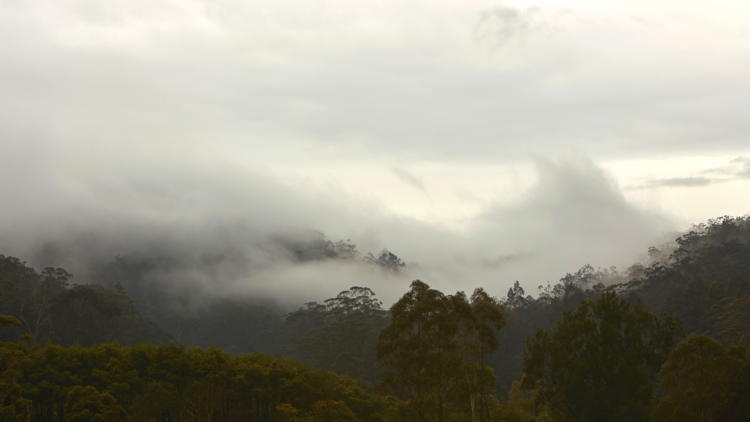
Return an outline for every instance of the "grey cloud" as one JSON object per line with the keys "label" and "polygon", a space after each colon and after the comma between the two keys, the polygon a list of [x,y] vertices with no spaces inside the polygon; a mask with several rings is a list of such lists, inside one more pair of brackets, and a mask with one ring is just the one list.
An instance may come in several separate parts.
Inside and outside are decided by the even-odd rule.
{"label": "grey cloud", "polygon": [[[445,290],[467,285],[456,280],[468,280],[489,290],[503,292],[517,279],[526,287],[533,288],[548,281],[554,282],[567,273],[589,264],[595,267],[630,266],[650,246],[657,244],[659,235],[677,228],[671,218],[658,212],[636,207],[628,202],[617,185],[606,172],[586,158],[558,159],[536,158],[535,163],[537,183],[517,201],[511,204],[496,204],[473,220],[470,231],[460,236],[444,237],[440,248],[432,248],[429,241],[421,242],[423,249],[437,256],[421,268],[423,276]],[[406,230],[402,243],[412,239]]]}
{"label": "grey cloud", "polygon": [[750,178],[750,157],[738,157],[730,161],[730,164],[726,170],[729,174],[734,176],[738,178]]}
{"label": "grey cloud", "polygon": [[729,178],[741,178],[750,177],[750,157],[736,157],[723,166],[716,167],[700,171],[701,174],[728,177]]}
{"label": "grey cloud", "polygon": [[[192,151],[210,150],[234,156],[244,153],[256,164],[280,161],[305,162],[315,158],[336,161],[366,160],[378,154],[407,161],[415,159],[453,162],[509,163],[524,160],[529,150],[553,154],[566,149],[573,138],[590,154],[602,159],[692,152],[735,150],[744,147],[750,124],[741,110],[748,110],[748,86],[732,78],[718,79],[669,61],[659,66],[629,67],[606,58],[618,45],[594,45],[572,38],[556,44],[531,37],[540,30],[533,11],[501,7],[482,13],[474,36],[508,48],[493,56],[482,48],[470,50],[465,26],[476,22],[434,22],[425,14],[425,25],[393,22],[398,28],[421,28],[393,34],[354,32],[350,42],[343,42],[340,27],[309,18],[287,28],[283,18],[270,27],[238,4],[219,2],[229,21],[208,19],[221,36],[209,36],[183,28],[163,37],[155,36],[134,46],[120,47],[102,43],[84,46],[68,45],[55,38],[65,20],[42,19],[31,10],[3,19],[0,50],[0,110],[15,114],[36,113],[35,126],[52,129],[68,139],[96,140],[99,145],[128,143],[148,149],[165,150],[168,144]],[[141,27],[140,19],[126,19],[116,25],[123,34]],[[87,20],[79,17],[76,27],[64,34],[85,33]],[[107,25],[88,24],[104,32]],[[524,38],[534,45],[515,45]],[[683,78],[673,77],[677,65]],[[194,12],[205,8],[184,6]],[[111,9],[106,16],[119,16]],[[184,4],[204,4],[193,0]]]}
{"label": "grey cloud", "polygon": [[724,180],[704,177],[683,177],[681,178],[668,178],[653,180],[651,180],[643,184],[628,187],[627,190],[637,190],[667,187],[703,187],[722,182]]}
{"label": "grey cloud", "polygon": [[[37,267],[63,267],[75,275],[73,282],[84,283],[93,280],[92,270],[120,255],[141,263],[156,263],[147,278],[178,294],[188,293],[194,307],[204,301],[229,296],[279,301],[283,306],[291,306],[350,287],[355,279],[372,285],[396,277],[355,262],[319,262],[314,242],[305,229],[323,228],[332,240],[364,237],[351,226],[352,215],[306,192],[292,190],[273,178],[214,160],[152,158],[122,153],[113,161],[100,162],[102,158],[83,151],[70,151],[75,157],[75,169],[64,165],[71,157],[46,151],[44,145],[31,143],[8,148],[0,159],[0,178],[17,182],[2,184],[0,210],[4,217],[0,225],[0,254],[16,256]],[[368,240],[358,251],[376,253],[385,246],[406,259],[399,246]],[[384,296],[393,297],[400,288],[386,286],[381,289]]]}
{"label": "grey cloud", "polygon": [[[32,179],[21,180],[22,190],[5,183],[0,191],[4,218],[0,226],[0,253],[21,257],[36,266],[61,266],[76,275],[74,282],[96,279],[93,270],[120,255],[149,270],[144,277],[188,298],[184,306],[195,307],[213,298],[231,297],[259,301],[276,300],[281,307],[292,308],[305,301],[320,300],[355,284],[375,288],[386,303],[393,303],[408,287],[409,280],[419,278],[447,291],[483,286],[499,295],[516,280],[532,286],[555,279],[588,263],[595,266],[626,265],[663,230],[672,228],[664,216],[637,209],[625,201],[615,185],[602,170],[588,160],[558,161],[536,159],[538,183],[515,205],[497,205],[475,219],[466,233],[458,233],[410,219],[386,217],[346,204],[336,205],[302,190],[292,190],[272,178],[209,160],[150,160],[136,155],[118,156],[118,162],[97,163],[85,154],[75,170],[92,177],[83,177],[58,164],[48,165]],[[308,229],[321,230],[330,240],[349,239],[364,254],[386,247],[409,264],[400,274],[390,274],[356,261],[308,259],[318,252],[302,250],[311,244]],[[39,156],[32,147],[14,170],[32,163]],[[72,180],[67,184],[57,184],[55,180]],[[0,164],[13,161],[5,155]],[[38,192],[38,197],[23,192]]]}
{"label": "grey cloud", "polygon": [[479,43],[488,45],[494,49],[500,48],[513,40],[522,38],[529,34],[532,29],[531,17],[536,9],[521,10],[510,7],[501,6],[493,9],[482,12],[478,22],[474,30],[474,36]]}
{"label": "grey cloud", "polygon": [[[31,12],[0,16],[0,181],[0,253],[16,255],[35,265],[60,265],[84,280],[88,267],[120,255],[142,259],[162,257],[152,276],[174,286],[190,286],[201,293],[282,297],[292,304],[325,298],[354,284],[374,287],[387,303],[406,291],[411,278],[422,278],[437,287],[469,289],[480,284],[502,293],[516,280],[535,283],[557,278],[588,262],[594,265],[626,264],[630,253],[648,245],[647,239],[669,225],[666,218],[628,205],[608,176],[591,162],[537,161],[538,184],[514,206],[495,206],[471,222],[466,233],[406,218],[396,218],[339,193],[326,197],[280,180],[275,164],[289,168],[311,162],[371,163],[376,156],[393,160],[501,165],[526,161],[530,150],[552,154],[569,149],[568,139],[579,139],[583,148],[600,158],[738,148],[746,143],[748,88],[729,79],[715,82],[700,74],[676,80],[671,72],[630,72],[586,46],[552,46],[540,42],[527,52],[515,40],[533,40],[533,12],[502,8],[486,13],[476,35],[504,46],[502,57],[488,58],[486,49],[469,50],[465,21],[392,22],[405,32],[346,32],[327,21],[290,18],[232,9],[234,3],[222,3],[231,19],[211,36],[180,29],[124,47],[97,39],[86,45],[62,42],[56,35],[85,33],[85,22],[76,22],[72,32],[49,27],[65,20],[42,18]],[[309,229],[319,230],[332,240],[351,239],[363,253],[387,248],[410,264],[404,274],[384,276],[366,265],[327,261],[297,262],[281,241]],[[426,183],[405,169],[393,169],[397,178],[420,190]],[[488,266],[500,256],[522,256]],[[127,36],[127,20],[117,29]],[[266,23],[253,20],[256,16],[270,16]]]}
{"label": "grey cloud", "polygon": [[627,190],[638,190],[668,187],[703,187],[728,182],[733,180],[750,178],[750,158],[746,157],[738,157],[729,161],[726,165],[699,171],[695,173],[704,176],[696,176],[658,179],[648,180],[639,184],[626,187]]}
{"label": "grey cloud", "polygon": [[516,264],[523,261],[528,262],[533,262],[534,254],[532,253],[521,253],[519,254],[512,254],[499,256],[493,259],[487,259],[483,260],[483,264],[490,267],[495,268],[501,268],[510,264]]}
{"label": "grey cloud", "polygon": [[708,186],[716,181],[709,178],[699,177],[686,177],[684,178],[671,178],[663,179],[659,180],[654,183],[654,187],[699,187]]}
{"label": "grey cloud", "polygon": [[[564,266],[577,268],[587,263],[595,266],[628,265],[661,233],[674,227],[672,221],[664,215],[635,207],[626,201],[618,187],[605,172],[589,160],[553,161],[546,159],[537,159],[536,164],[539,181],[516,205],[496,207],[485,214],[476,230],[485,233],[485,238],[491,238],[490,233],[506,239],[508,255],[523,252],[533,255],[524,259],[524,266],[534,274],[536,265],[557,269],[562,276]],[[543,271],[539,271],[537,277],[542,276]]]}
{"label": "grey cloud", "polygon": [[406,184],[414,188],[424,191],[426,190],[423,180],[410,171],[404,168],[399,166],[400,167],[392,167],[391,170],[394,175],[400,180]]}

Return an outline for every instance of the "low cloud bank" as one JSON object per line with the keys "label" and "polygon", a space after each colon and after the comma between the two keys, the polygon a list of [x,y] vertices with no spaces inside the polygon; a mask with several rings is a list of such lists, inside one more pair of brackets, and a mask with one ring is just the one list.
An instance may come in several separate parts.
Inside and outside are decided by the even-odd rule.
{"label": "low cloud bank", "polygon": [[[85,159],[75,170],[46,161],[41,166],[28,161],[25,168],[41,170],[18,185],[7,184],[2,188],[4,220],[0,224],[0,253],[17,256],[37,267],[63,267],[75,275],[73,282],[106,281],[101,269],[117,260],[127,260],[134,276],[184,298],[187,307],[196,307],[215,298],[243,298],[291,309],[311,299],[320,301],[356,284],[373,288],[388,305],[397,299],[417,277],[444,291],[469,290],[481,286],[500,296],[518,279],[530,291],[588,264],[596,266],[628,265],[662,233],[675,228],[667,217],[637,208],[626,201],[614,181],[590,160],[535,160],[537,183],[518,201],[510,205],[495,205],[473,219],[463,233],[409,219],[374,214],[359,204],[333,203],[304,191],[297,190],[261,173],[221,165],[209,166],[182,161],[156,163],[130,156],[106,166]],[[396,271],[374,263],[386,248],[407,264]],[[2,167],[6,177],[25,163]],[[11,164],[6,156],[1,164]]]}

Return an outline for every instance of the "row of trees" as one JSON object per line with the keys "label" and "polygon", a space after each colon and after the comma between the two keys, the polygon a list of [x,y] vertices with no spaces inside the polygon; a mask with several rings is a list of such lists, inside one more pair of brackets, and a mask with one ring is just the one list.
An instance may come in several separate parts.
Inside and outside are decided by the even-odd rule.
{"label": "row of trees", "polygon": [[[166,344],[171,340],[188,347],[216,345],[233,354],[264,352],[307,362],[315,368],[338,371],[377,382],[381,371],[375,363],[375,346],[379,331],[389,323],[389,313],[343,313],[340,318],[330,318],[328,303],[310,303],[286,316],[247,297],[236,297],[204,301],[194,300],[200,290],[191,289],[191,283],[176,283],[167,289],[163,281],[184,273],[192,257],[145,256],[132,254],[89,269],[89,285],[70,285],[70,274],[61,269],[48,268],[38,272],[13,257],[0,257],[0,313],[12,315],[23,322],[22,326],[6,331],[1,340],[16,340],[21,333],[29,333],[42,343],[49,340],[62,345],[79,344],[84,346],[114,340],[125,345],[135,345],[142,341],[154,344]],[[735,343],[750,346],[750,218],[719,218],[697,227],[670,244],[649,250],[648,265],[635,265],[626,271],[597,270],[588,265],[564,277],[557,284],[542,286],[532,298],[517,282],[501,300],[505,309],[506,327],[499,333],[500,347],[487,358],[498,380],[497,389],[505,396],[512,383],[523,375],[524,339],[539,328],[548,329],[568,310],[575,308],[582,300],[594,298],[612,284],[633,305],[639,298],[655,314],[678,313],[685,322],[685,332],[711,335],[725,346]],[[345,242],[332,243],[314,232],[307,241],[288,244],[287,250],[302,253],[308,259],[357,257],[355,247]],[[199,260],[205,264],[239,257],[204,254]],[[402,263],[392,258],[397,268]],[[204,296],[223,297],[219,293]],[[390,255],[381,255],[387,262]]]}
{"label": "row of trees", "polygon": [[489,359],[498,379],[497,388],[501,395],[507,395],[511,385],[523,375],[524,340],[529,336],[534,336],[538,327],[546,330],[554,327],[565,311],[575,309],[583,300],[596,300],[604,291],[612,290],[633,306],[639,301],[655,315],[667,313],[681,316],[686,334],[704,334],[716,339],[726,348],[736,343],[750,349],[750,216],[719,218],[697,226],[672,242],[650,249],[645,262],[634,265],[624,271],[613,269],[595,269],[588,265],[560,279],[558,283],[539,287],[533,298],[517,283],[509,291],[507,297],[502,298],[507,322],[506,327],[499,333],[500,347]]}
{"label": "row of trees", "polygon": [[545,408],[556,421],[649,421],[652,409],[655,377],[679,338],[683,336],[682,323],[678,318],[665,314],[661,321],[639,302],[633,306],[613,292],[605,292],[596,301],[584,300],[576,309],[567,311],[554,327],[548,330],[538,329],[535,336],[527,340],[524,355],[524,376],[521,389],[536,391],[535,400],[539,408]]}
{"label": "row of trees", "polygon": [[[232,357],[220,349],[187,349],[172,343],[166,346],[140,345],[130,348],[108,343],[83,348],[79,346],[63,347],[50,343],[43,347],[28,334],[23,343],[3,343],[0,349],[0,366],[4,373],[0,391],[3,415],[9,420],[58,421],[123,420],[150,421],[228,421],[232,420],[330,422],[337,421],[488,420],[495,405],[492,372],[486,362],[486,356],[498,347],[496,332],[504,325],[503,309],[499,302],[478,288],[470,298],[461,292],[447,296],[416,280],[410,291],[392,309],[390,319],[370,288],[354,287],[320,305],[311,304],[307,307],[320,325],[300,340],[316,358],[336,358],[334,362],[324,360],[315,364],[341,367],[342,372],[357,372],[370,365],[383,367],[386,371],[380,387],[394,396],[377,396],[367,382],[325,371],[313,371],[306,365],[278,357],[256,354]],[[1,322],[8,326],[21,324],[16,318],[4,317]]]}
{"label": "row of trees", "polygon": [[[631,267],[626,273],[587,267],[565,277],[557,284],[540,288],[537,299],[527,295],[517,282],[500,302],[479,290],[470,298],[463,294],[445,295],[418,281],[389,314],[367,287],[354,287],[320,304],[312,302],[283,319],[268,309],[240,303],[219,304],[198,320],[148,305],[145,311],[159,321],[174,321],[168,332],[189,346],[219,344],[234,355],[258,348],[308,362],[311,367],[378,381],[382,377],[382,389],[401,399],[385,399],[393,413],[406,420],[536,420],[567,415],[576,420],[624,419],[644,420],[653,415],[676,420],[700,413],[705,420],[742,416],[732,391],[746,391],[744,350],[733,344],[748,345],[750,333],[750,218],[717,220],[679,238],[673,249],[651,249],[651,265]],[[20,324],[0,331],[0,338],[15,340],[21,332],[31,341],[89,345],[115,339],[135,346],[151,329],[158,334],[158,327],[142,318],[120,285],[69,286],[69,273],[51,268],[37,273],[14,258],[0,256],[0,312],[14,315]],[[657,318],[650,312],[678,314],[684,321],[685,333],[706,334],[718,340],[700,342],[703,352],[689,352],[701,366],[707,357],[739,369],[734,371],[710,370],[711,384],[730,387],[710,388],[712,404],[684,414],[692,405],[681,400],[679,383],[670,385],[669,376],[657,377],[674,351],[692,342],[674,343],[683,336],[674,317]],[[314,408],[295,408],[272,413],[290,420],[313,417]],[[108,273],[108,277],[122,270],[122,281],[132,276],[124,260]],[[493,389],[509,399],[502,407],[494,404]],[[482,315],[482,309],[495,311],[492,318]],[[498,312],[505,324],[497,323],[492,322]],[[418,372],[401,374],[398,366]],[[129,405],[120,404],[128,415]],[[695,370],[679,376],[702,373]]]}
{"label": "row of trees", "polygon": [[[555,326],[527,339],[524,357],[524,377],[510,389],[508,402],[499,406],[493,393],[494,377],[485,357],[498,347],[497,333],[505,323],[503,304],[479,288],[468,298],[462,291],[448,296],[417,280],[392,309],[392,321],[381,331],[376,349],[378,362],[385,370],[378,388],[394,396],[378,396],[366,382],[324,371],[313,371],[306,365],[282,358],[256,354],[233,357],[219,349],[190,349],[172,344],[166,346],[140,345],[130,348],[108,343],[85,348],[74,346],[66,348],[50,343],[43,347],[27,333],[22,343],[0,343],[0,420],[61,421],[274,421],[307,422],[360,421],[604,421],[713,421],[750,419],[746,398],[750,392],[750,360],[743,346],[724,347],[706,335],[692,335],[677,343],[684,334],[681,320],[668,314],[658,319],[639,302],[633,305],[611,290],[564,313]],[[380,306],[366,288],[348,290],[329,303],[332,318],[342,318],[347,312],[375,312]],[[4,315],[0,320],[3,329],[23,324],[17,319]]]}
{"label": "row of trees", "polygon": [[167,343],[169,338],[157,325],[141,317],[132,300],[125,293],[121,285],[113,284],[106,288],[99,284],[83,285],[69,284],[72,275],[61,268],[46,268],[39,272],[27,266],[17,258],[0,255],[0,313],[12,316],[20,321],[21,325],[7,330],[0,336],[0,340],[16,340],[20,334],[27,334],[40,343],[51,341],[61,345],[79,344],[85,346],[110,341],[133,345],[143,341],[154,343]]}
{"label": "row of trees", "polygon": [[[64,347],[50,343],[42,347],[27,337],[28,342],[0,344],[0,421],[67,422],[112,421],[130,420],[139,422],[158,421],[206,421],[329,422],[382,421],[394,402],[375,394],[369,384],[330,372],[310,370],[307,365],[287,359],[259,354],[251,354],[233,357],[220,349],[189,349],[173,344],[159,346],[142,344],[131,348],[108,343],[83,348],[78,346]],[[7,318],[0,321],[8,325],[19,321]]]}
{"label": "row of trees", "polygon": [[511,387],[506,404],[497,405],[492,394],[493,373],[486,365],[485,354],[498,348],[495,333],[504,325],[503,306],[479,288],[469,300],[461,293],[448,297],[416,280],[411,289],[392,309],[392,323],[381,332],[377,358],[390,369],[384,375],[381,387],[408,401],[416,420],[454,420],[526,422],[533,421],[709,421],[750,420],[747,398],[750,393],[750,360],[743,346],[725,347],[709,336],[694,334],[685,338],[682,320],[667,313],[658,319],[639,300],[633,305],[613,291],[604,291],[596,299],[582,300],[576,308],[565,311],[554,326],[527,338],[523,361],[524,376]]}

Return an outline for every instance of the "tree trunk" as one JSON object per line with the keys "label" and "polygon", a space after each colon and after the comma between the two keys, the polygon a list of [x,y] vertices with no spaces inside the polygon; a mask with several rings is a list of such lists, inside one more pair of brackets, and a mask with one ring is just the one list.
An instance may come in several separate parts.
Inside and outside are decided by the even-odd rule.
{"label": "tree trunk", "polygon": [[443,397],[442,392],[438,394],[438,422],[443,422]]}

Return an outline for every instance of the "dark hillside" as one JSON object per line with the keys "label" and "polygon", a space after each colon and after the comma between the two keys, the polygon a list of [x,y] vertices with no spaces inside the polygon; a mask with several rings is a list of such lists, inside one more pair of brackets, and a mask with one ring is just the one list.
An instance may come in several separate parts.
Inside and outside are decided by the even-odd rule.
{"label": "dark hillside", "polygon": [[722,217],[694,227],[672,244],[649,249],[650,265],[634,265],[623,274],[613,269],[598,271],[587,265],[574,274],[568,274],[554,286],[540,287],[537,299],[526,294],[518,282],[503,299],[506,308],[507,326],[498,334],[502,347],[493,355],[491,363],[495,371],[500,396],[504,397],[511,384],[522,377],[522,359],[525,339],[539,328],[547,329],[553,326],[564,311],[576,307],[581,300],[594,298],[605,290],[614,290],[633,304],[640,299],[656,316],[664,313],[677,314],[684,321],[686,334],[706,334],[717,339],[726,347],[736,344],[750,347],[750,216],[738,217]]}
{"label": "dark hillside", "polygon": [[47,268],[39,273],[16,258],[0,256],[0,314],[11,315],[21,321],[22,325],[3,330],[1,340],[6,341],[16,341],[21,334],[28,334],[42,344],[48,341],[63,345],[78,344],[85,347],[102,342],[116,341],[124,345],[134,345],[140,342],[164,344],[171,339],[156,324],[143,318],[131,300],[117,284],[107,287],[97,284],[69,286],[68,281],[72,276],[62,269]]}
{"label": "dark hillside", "polygon": [[686,333],[707,334],[721,341],[724,345],[739,344],[750,347],[750,324],[750,308],[747,303],[750,298],[750,217],[723,217],[697,227],[677,240],[678,248],[663,262],[655,263],[640,277],[622,286],[623,290],[637,293],[654,312],[677,313],[684,320]]}
{"label": "dark hillside", "polygon": [[[374,352],[380,331],[390,323],[390,317],[368,287],[355,287],[321,303],[309,302],[287,316],[257,303],[249,303],[241,298],[195,302],[196,295],[183,295],[153,282],[153,275],[180,265],[165,258],[118,257],[96,269],[93,283],[86,285],[69,285],[70,275],[65,270],[48,268],[39,273],[12,256],[0,258],[0,314],[17,317],[23,325],[2,330],[2,341],[16,341],[21,334],[29,334],[42,343],[50,340],[60,345],[80,344],[84,346],[110,341],[132,346],[138,343],[167,344],[171,339],[188,347],[220,347],[234,355],[261,352],[306,362],[312,367],[377,381],[381,373]],[[631,303],[641,300],[655,315],[676,314],[684,321],[686,334],[706,334],[718,340],[726,347],[735,344],[750,346],[750,217],[736,217],[723,217],[695,227],[672,243],[651,248],[646,263],[634,265],[623,272],[612,269],[595,269],[588,265],[564,277],[555,285],[539,286],[533,298],[518,281],[500,300],[505,309],[506,325],[498,334],[501,347],[488,359],[497,379],[498,397],[504,398],[514,381],[521,380],[524,341],[539,328],[547,329],[555,325],[565,310],[575,309],[582,300],[594,298],[611,289]],[[295,245],[302,259],[332,255]],[[326,252],[338,244],[322,242]]]}

